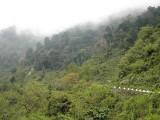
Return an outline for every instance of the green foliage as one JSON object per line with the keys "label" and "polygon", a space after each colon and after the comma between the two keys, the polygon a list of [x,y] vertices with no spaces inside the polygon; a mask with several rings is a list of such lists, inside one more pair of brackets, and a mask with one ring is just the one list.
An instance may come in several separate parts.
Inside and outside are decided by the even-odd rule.
{"label": "green foliage", "polygon": [[156,93],[157,94],[149,95],[143,95],[133,98],[131,98],[127,100],[123,103],[123,111],[121,113],[117,114],[116,119],[118,120],[120,118],[123,120],[127,119],[130,120],[140,119],[149,120],[153,119],[153,120],[159,117],[159,113],[158,115],[159,109],[159,104],[157,104],[159,101],[158,96],[160,95]]}
{"label": "green foliage", "polygon": [[12,83],[16,81],[15,77],[12,77],[10,80],[11,84]]}
{"label": "green foliage", "polygon": [[57,89],[61,90],[65,90],[70,88],[77,83],[78,83],[79,79],[79,74],[77,73],[71,73],[69,74],[68,74],[62,78],[58,80],[59,86],[59,88]]}
{"label": "green foliage", "polygon": [[[122,21],[118,20],[116,24],[109,24],[107,27],[102,25],[96,28],[80,26],[70,29],[55,35],[50,38],[45,36],[44,45],[38,42],[36,50],[29,48],[26,53],[26,57],[20,60],[21,65],[12,68],[10,73],[0,79],[0,119],[5,120],[88,120],[158,120],[160,116],[160,98],[159,89],[160,85],[159,81],[160,67],[160,54],[160,31],[158,23],[159,19],[160,7],[149,7],[147,11],[136,17],[129,15],[125,17]],[[113,89],[113,86],[120,85],[127,87],[132,86],[132,88],[149,88],[155,92],[151,94],[143,93],[138,94],[123,90]],[[12,39],[18,37],[14,31],[10,31],[9,34],[6,30],[6,40]],[[17,61],[17,56],[16,55],[11,55],[14,59],[8,67],[12,66],[13,62]],[[154,27],[146,26],[147,25],[155,26]],[[6,61],[9,58],[5,58]]]}
{"label": "green foliage", "polygon": [[121,55],[117,53],[119,52],[116,49],[113,53],[114,56],[110,57],[111,58],[106,58],[105,55],[98,55],[89,60],[83,63],[82,68],[80,72],[81,79],[83,79],[89,81],[96,81],[101,83],[105,83],[104,82],[109,84],[114,82],[114,80],[118,78],[118,71],[119,73],[118,64],[121,57]]}
{"label": "green foliage", "polygon": [[110,111],[106,108],[96,108],[98,107],[91,109],[88,111],[89,116],[93,118],[95,120],[102,120],[105,119],[103,120],[108,119],[108,111]]}
{"label": "green foliage", "polygon": [[25,64],[29,65],[34,64],[35,71],[36,70],[42,70],[42,68],[44,68],[50,70],[61,70],[67,67],[69,64],[74,63],[78,65],[81,65],[87,60],[91,57],[93,49],[92,46],[101,38],[100,33],[104,30],[88,28],[86,29],[82,28],[79,26],[80,27],[73,28],[66,31],[52,36],[52,38],[46,37],[44,40],[44,45],[38,43],[35,51],[32,50],[34,49],[28,49],[27,53],[26,54],[26,59]]}
{"label": "green foliage", "polygon": [[148,115],[147,118],[146,116],[144,120],[158,120],[160,117],[160,115],[156,114],[152,115]]}
{"label": "green foliage", "polygon": [[81,70],[81,68],[75,64],[71,63],[73,64],[69,64],[66,69],[67,72],[72,73],[72,72],[79,73]]}
{"label": "green foliage", "polygon": [[50,118],[46,116],[41,113],[33,113],[27,116],[24,116],[17,119],[18,120],[50,120]]}
{"label": "green foliage", "polygon": [[67,94],[63,92],[57,92],[59,93],[54,93],[56,94],[51,97],[53,98],[50,98],[47,109],[47,113],[45,113],[49,116],[55,116],[59,114],[66,114],[68,113],[71,106],[71,102],[72,103],[69,98],[68,94]]}
{"label": "green foliage", "polygon": [[120,66],[121,72],[120,70],[119,76],[121,80],[125,80],[125,79],[129,80],[129,84],[140,85],[145,85],[149,87],[154,86],[159,83],[159,70],[158,70],[160,65],[159,63],[160,57],[159,53],[160,49],[160,43],[159,45],[160,40],[159,33],[160,35],[159,28],[147,27],[143,27],[139,33],[138,35],[138,39],[135,44],[121,60]]}
{"label": "green foliage", "polygon": [[53,120],[73,120],[75,119],[71,117],[63,114],[59,114],[55,117],[53,117]]}
{"label": "green foliage", "polygon": [[117,103],[118,99],[120,99],[110,88],[109,86],[105,86],[97,84],[86,85],[88,86],[86,87],[85,88],[86,83],[84,83],[80,85],[77,86],[79,87],[75,89],[81,88],[73,96],[73,102],[72,100],[73,106],[70,111],[75,117],[76,118],[84,119],[85,118],[92,118],[96,120],[99,119],[109,119],[113,118],[110,116],[114,115],[115,109],[115,107]]}
{"label": "green foliage", "polygon": [[[110,48],[122,48],[127,50],[133,45],[137,38],[137,34],[139,31],[141,27],[146,26],[157,26],[158,29],[157,23],[158,25],[159,23],[160,9],[158,6],[157,8],[153,7],[149,6],[151,7],[148,7],[148,10],[137,16],[127,15],[129,16],[124,17],[120,24],[119,24],[116,26],[111,24],[106,27],[106,32],[104,36],[104,37],[109,45],[108,44],[109,48],[108,50],[110,50]],[[149,35],[151,31],[148,31],[148,33],[146,31],[146,38]],[[145,34],[144,35],[145,37]]]}

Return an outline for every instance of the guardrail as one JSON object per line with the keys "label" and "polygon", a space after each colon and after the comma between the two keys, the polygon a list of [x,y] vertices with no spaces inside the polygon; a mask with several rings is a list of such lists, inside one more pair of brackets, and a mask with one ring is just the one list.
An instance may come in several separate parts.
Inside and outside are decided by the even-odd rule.
{"label": "guardrail", "polygon": [[[127,88],[123,87],[125,88],[119,87],[114,86],[113,89],[120,90],[131,91],[145,93],[155,93],[155,92],[147,90],[135,89],[131,88]],[[159,91],[158,93],[160,93]]]}

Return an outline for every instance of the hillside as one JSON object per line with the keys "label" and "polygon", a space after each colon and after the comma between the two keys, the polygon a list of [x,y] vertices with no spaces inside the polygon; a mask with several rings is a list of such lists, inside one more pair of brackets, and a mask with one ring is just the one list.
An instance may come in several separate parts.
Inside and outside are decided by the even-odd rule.
{"label": "hillside", "polygon": [[160,87],[159,84],[159,78],[160,70],[159,72],[160,63],[159,65],[160,57],[160,53],[159,55],[160,49],[160,33],[159,24],[156,28],[150,27],[149,26],[141,28],[140,32],[138,34],[138,39],[135,44],[127,53],[122,59],[120,64],[120,68],[121,70],[119,74],[119,78],[121,79],[123,85],[124,84],[129,84],[134,86],[138,85],[143,86],[154,87],[158,89]]}
{"label": "hillside", "polygon": [[[27,49],[25,58],[21,60],[21,64],[18,64],[11,72],[0,78],[0,119],[5,120],[85,120],[158,120],[160,117],[160,93],[159,95],[160,75],[160,23],[160,7],[148,7],[147,11],[139,15],[135,16],[129,15],[122,19],[118,20],[117,25],[112,22],[95,26],[77,26],[49,37],[44,37],[44,43],[37,43],[36,49],[32,48]],[[144,90],[149,90],[154,92],[136,92],[135,89]],[[126,88],[132,89],[132,91],[127,89]],[[120,87],[124,89],[115,88]]]}
{"label": "hillside", "polygon": [[26,33],[25,31],[22,33],[17,33],[16,27],[14,26],[7,28],[0,31],[0,76],[2,76],[8,73],[17,65],[18,65],[18,61],[23,57],[25,57],[25,54],[28,48],[31,47],[35,48],[36,47],[36,43],[39,39],[40,41],[40,37],[38,37],[30,33]]}

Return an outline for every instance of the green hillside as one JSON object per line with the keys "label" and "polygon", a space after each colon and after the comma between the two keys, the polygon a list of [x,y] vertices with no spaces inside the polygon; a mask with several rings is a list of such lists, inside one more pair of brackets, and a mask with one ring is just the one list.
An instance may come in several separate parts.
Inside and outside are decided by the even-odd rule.
{"label": "green hillside", "polygon": [[[40,43],[37,43],[36,49],[31,48],[27,49],[25,56],[9,73],[0,78],[0,120],[159,120],[160,116],[160,67],[159,63],[160,59],[160,7],[148,7],[148,10],[137,16],[130,15],[118,20],[116,25],[115,22],[111,21],[107,23],[94,26],[92,25],[77,26],[50,37],[44,37],[44,44]],[[143,90],[149,90],[153,92],[137,92],[136,89]],[[122,89],[116,88],[121,87]]]}
{"label": "green hillside", "polygon": [[149,26],[141,28],[140,32],[138,34],[138,39],[135,44],[127,53],[122,59],[120,64],[120,68],[121,70],[119,74],[119,77],[122,82],[122,84],[127,84],[136,86],[136,85],[140,86],[153,87],[158,89],[160,87],[159,84],[160,80],[159,82],[160,69],[159,71],[160,65],[159,63],[160,59],[160,31],[159,24],[156,28],[150,27]]}

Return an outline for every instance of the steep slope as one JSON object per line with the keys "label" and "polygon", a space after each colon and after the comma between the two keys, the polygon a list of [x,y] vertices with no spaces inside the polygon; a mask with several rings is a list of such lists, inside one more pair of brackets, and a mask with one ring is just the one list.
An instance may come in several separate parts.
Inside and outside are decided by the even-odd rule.
{"label": "steep slope", "polygon": [[4,75],[5,74],[12,70],[9,69],[11,69],[17,65],[18,61],[21,57],[25,57],[26,49],[27,51],[28,47],[32,47],[35,48],[37,40],[40,39],[40,38],[29,33],[17,33],[16,28],[17,27],[13,27],[15,26],[4,29],[0,31],[0,76]]}
{"label": "steep slope", "polygon": [[[36,50],[31,48],[27,50],[25,59],[20,62],[24,63],[18,66],[14,70],[0,79],[0,119],[5,120],[52,120],[83,120],[87,119],[96,120],[158,120],[160,117],[160,95],[158,90],[159,84],[159,71],[160,67],[159,63],[160,59],[160,26],[155,27],[159,20],[158,19],[160,15],[160,7],[149,7],[147,11],[135,18],[129,15],[122,21],[118,25],[110,24],[104,26],[84,28],[78,27],[70,29],[55,35],[51,38],[47,37],[44,40],[44,45],[39,43],[38,42]],[[146,90],[150,87],[155,92],[137,92],[133,90],[113,89],[114,85],[129,86],[132,88],[136,88]]]}
{"label": "steep slope", "polygon": [[138,85],[152,87],[159,88],[160,86],[160,81],[159,77],[160,73],[160,62],[159,64],[160,58],[160,31],[159,24],[156,28],[150,27],[142,27],[138,35],[138,39],[135,44],[127,53],[122,59],[120,64],[120,68],[121,70],[119,74],[120,79],[122,82],[122,84]]}

